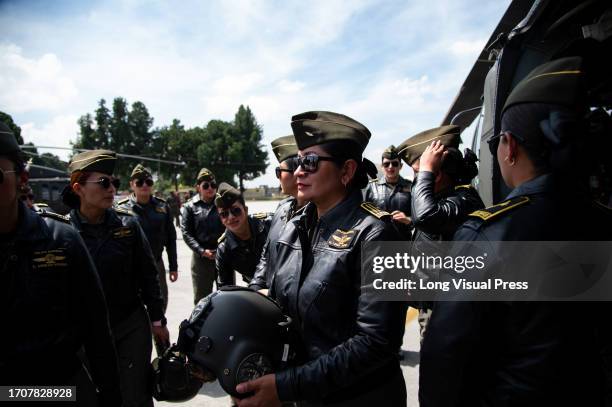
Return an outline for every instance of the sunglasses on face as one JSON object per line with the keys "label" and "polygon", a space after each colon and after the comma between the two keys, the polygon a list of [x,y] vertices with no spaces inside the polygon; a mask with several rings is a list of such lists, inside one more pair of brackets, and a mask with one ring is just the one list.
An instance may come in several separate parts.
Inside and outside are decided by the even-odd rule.
{"label": "sunglasses on face", "polygon": [[4,174],[9,173],[16,173],[16,171],[14,170],[5,170],[0,168],[0,184],[3,183],[4,179]]}
{"label": "sunglasses on face", "polygon": [[515,135],[515,134],[508,131],[501,131],[498,135],[491,137],[487,142],[490,152],[494,157],[497,153],[498,146],[500,142],[501,137],[505,135],[510,135],[515,138],[522,143],[525,144],[525,139],[522,137]]}
{"label": "sunglasses on face", "polygon": [[150,187],[154,184],[154,181],[150,178],[144,179],[146,180],[139,179],[135,181],[135,185],[138,187],[142,187],[144,183],[145,184]]}
{"label": "sunglasses on face", "polygon": [[95,183],[99,185],[104,189],[108,189],[111,185],[115,187],[118,191],[120,185],[120,181],[117,177],[112,179],[107,177],[102,177],[95,181],[84,181],[87,183]]}
{"label": "sunglasses on face", "polygon": [[330,157],[320,156],[316,154],[309,154],[304,156],[298,156],[296,159],[296,168],[301,167],[304,172],[313,173],[318,170],[318,166],[320,161],[324,161],[339,162],[336,158]]}
{"label": "sunglasses on face", "polygon": [[240,216],[242,213],[242,209],[239,207],[233,207],[228,210],[224,210],[220,212],[219,213],[220,217],[224,219],[229,217],[230,214],[236,217]]}
{"label": "sunglasses on face", "polygon": [[394,168],[399,166],[399,161],[386,161],[388,162],[383,162],[382,164],[384,168],[388,168],[390,166],[394,167]]}
{"label": "sunglasses on face", "polygon": [[22,201],[30,200],[32,200],[34,199],[34,195],[32,194],[28,194],[26,195],[21,195],[20,198]]}
{"label": "sunglasses on face", "polygon": [[291,173],[295,171],[292,169],[277,167],[276,166],[275,171],[276,178],[280,179],[282,171],[283,172],[289,172]]}
{"label": "sunglasses on face", "polygon": [[217,185],[214,181],[209,183],[207,182],[205,182],[201,183],[201,185],[202,189],[207,190],[210,186],[212,189],[216,189],[217,187]]}

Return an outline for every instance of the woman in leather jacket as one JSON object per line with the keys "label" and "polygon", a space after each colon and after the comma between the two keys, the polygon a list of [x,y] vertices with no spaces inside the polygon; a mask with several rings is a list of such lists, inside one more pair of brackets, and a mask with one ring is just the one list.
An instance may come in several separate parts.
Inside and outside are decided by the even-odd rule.
{"label": "woman in leather jacket", "polygon": [[302,406],[332,405],[337,406],[370,406],[381,402],[388,406],[406,406],[406,389],[396,352],[401,343],[406,310],[405,303],[377,301],[372,292],[362,285],[361,266],[361,244],[370,241],[396,239],[389,214],[363,202],[360,190],[365,187],[375,165],[361,157],[370,137],[370,132],[365,126],[346,116],[329,112],[308,112],[292,117],[292,126],[299,151],[297,171],[298,198],[309,202],[302,212],[289,221],[276,242],[277,254],[272,265],[275,274],[269,292],[293,320],[299,338],[298,363],[286,369],[237,386],[238,393],[253,393],[248,397],[237,401],[239,406],[267,405],[278,406],[282,402],[299,401]]}

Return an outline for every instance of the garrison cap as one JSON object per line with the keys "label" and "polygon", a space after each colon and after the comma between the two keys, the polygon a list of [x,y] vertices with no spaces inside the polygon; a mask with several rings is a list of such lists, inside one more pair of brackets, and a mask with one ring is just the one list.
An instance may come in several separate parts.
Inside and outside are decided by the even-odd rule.
{"label": "garrison cap", "polygon": [[533,70],[522,80],[516,86],[509,95],[502,110],[502,114],[510,107],[517,104],[528,103],[542,103],[562,105],[572,107],[578,104],[584,96],[583,90],[583,86],[585,75],[582,68],[583,62],[582,57],[566,57],[545,63],[537,67]]}
{"label": "garrison cap", "polygon": [[272,149],[279,163],[280,163],[291,157],[297,156],[298,152],[297,145],[295,139],[293,135],[287,135],[289,136],[280,137],[276,139],[271,142]]}
{"label": "garrison cap", "polygon": [[220,208],[225,208],[229,207],[236,201],[241,197],[241,192],[229,184],[222,182],[219,186],[218,191],[216,195],[215,201],[215,205]]}
{"label": "garrison cap", "polygon": [[139,164],[134,167],[134,168],[131,174],[130,180],[137,179],[142,179],[151,178],[152,176],[151,171],[147,168],[140,164]]}
{"label": "garrison cap", "polygon": [[0,121],[0,155],[8,155],[16,153],[21,153],[21,150],[18,144],[15,136],[11,129],[5,123]]}
{"label": "garrison cap", "polygon": [[100,172],[111,176],[114,170],[117,158],[115,152],[108,150],[93,150],[80,153],[79,153],[72,157],[68,166],[69,173],[73,173],[79,171]]}
{"label": "garrison cap", "polygon": [[215,176],[214,175],[211,171],[206,168],[202,168],[199,172],[197,178],[197,182],[198,184],[202,182],[203,181],[210,181],[214,180]]}
{"label": "garrison cap", "polygon": [[371,136],[370,132],[364,125],[349,117],[338,113],[323,111],[310,111],[293,116],[291,124],[298,149],[302,149],[332,141],[350,141],[358,144],[362,152],[365,150]]}
{"label": "garrison cap", "polygon": [[382,154],[382,158],[385,159],[385,158],[391,160],[397,159],[399,157],[398,155],[397,148],[393,145],[391,145],[384,150]]}
{"label": "garrison cap", "polygon": [[423,131],[409,138],[400,144],[397,148],[397,153],[406,163],[410,165],[416,161],[433,141],[438,140],[445,146],[457,148],[461,142],[460,133],[461,129],[460,126],[454,125],[447,125]]}

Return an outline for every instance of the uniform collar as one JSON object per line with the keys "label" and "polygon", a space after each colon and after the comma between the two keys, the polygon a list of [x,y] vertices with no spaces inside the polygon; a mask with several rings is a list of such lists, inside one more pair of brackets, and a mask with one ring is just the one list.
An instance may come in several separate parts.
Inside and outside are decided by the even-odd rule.
{"label": "uniform collar", "polygon": [[523,183],[510,192],[506,199],[506,200],[521,196],[538,194],[543,192],[550,191],[553,185],[553,176],[550,174],[544,174]]}
{"label": "uniform collar", "polygon": [[136,197],[134,193],[133,193],[129,195],[130,202],[131,202],[133,206],[138,206],[143,207],[152,204],[156,204],[155,198],[152,194],[150,197],[149,202],[143,205],[138,202]]}
{"label": "uniform collar", "polygon": [[92,226],[101,225],[118,225],[122,224],[117,213],[111,208],[105,210],[103,221],[99,224],[90,224],[84,216],[80,212],[78,209],[72,209],[70,212],[70,218],[76,223],[76,227],[79,229],[84,225],[94,225]]}
{"label": "uniform collar", "polygon": [[25,241],[34,241],[46,239],[50,234],[47,226],[44,221],[38,214],[26,207],[24,203],[19,202],[19,214],[17,230],[15,236],[16,240]]}
{"label": "uniform collar", "polygon": [[202,200],[199,193],[195,195],[193,196],[195,197],[191,198],[191,202],[195,205],[199,203],[202,205],[208,205],[213,206],[214,204],[214,198],[208,204],[206,201]]}
{"label": "uniform collar", "polygon": [[359,206],[363,200],[361,192],[359,190],[351,192],[346,198],[337,205],[319,218],[319,223],[323,226],[331,228],[335,228],[337,225],[341,224],[346,215],[352,213],[353,209]]}

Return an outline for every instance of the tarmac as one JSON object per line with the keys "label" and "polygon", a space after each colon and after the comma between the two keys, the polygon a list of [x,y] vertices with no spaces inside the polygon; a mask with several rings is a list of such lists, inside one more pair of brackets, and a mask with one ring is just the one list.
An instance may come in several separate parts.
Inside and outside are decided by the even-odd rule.
{"label": "tarmac", "polygon": [[[191,251],[183,241],[179,230],[177,228],[177,246],[179,273],[179,277],[175,283],[168,282],[169,294],[169,303],[166,315],[172,343],[178,338],[178,327],[183,320],[188,318],[194,308],[193,301],[193,291],[190,271]],[[407,395],[407,406],[418,406],[418,378],[419,354],[419,330],[416,310],[410,309],[407,315],[406,327],[402,349],[403,359],[400,363],[406,383]],[[196,407],[227,407],[231,405],[230,398],[219,385],[217,381],[203,385],[196,397],[183,403],[155,402],[155,406],[168,406],[184,405]],[[167,259],[164,252],[164,261],[167,266]],[[240,277],[235,281],[243,281]],[[384,400],[381,400],[381,405],[384,405]]]}

